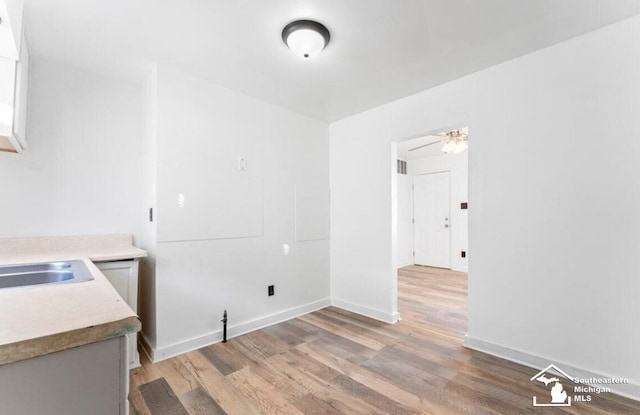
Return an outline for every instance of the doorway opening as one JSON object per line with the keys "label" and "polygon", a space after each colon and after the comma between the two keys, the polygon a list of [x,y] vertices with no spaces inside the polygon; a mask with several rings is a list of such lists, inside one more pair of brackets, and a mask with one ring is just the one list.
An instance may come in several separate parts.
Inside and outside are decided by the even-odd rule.
{"label": "doorway opening", "polygon": [[402,323],[430,333],[462,342],[467,329],[468,265],[468,150],[469,130],[465,127],[437,131],[423,136],[394,143],[398,168],[395,178],[396,207],[395,211],[396,233],[395,249],[397,268],[398,311]]}

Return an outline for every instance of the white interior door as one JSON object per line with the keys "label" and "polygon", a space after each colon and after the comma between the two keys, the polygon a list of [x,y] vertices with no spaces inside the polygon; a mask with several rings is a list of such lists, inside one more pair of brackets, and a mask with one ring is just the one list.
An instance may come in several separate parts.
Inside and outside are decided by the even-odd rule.
{"label": "white interior door", "polygon": [[414,264],[423,265],[445,268],[450,268],[450,181],[449,172],[441,172],[414,176],[413,196],[414,206]]}

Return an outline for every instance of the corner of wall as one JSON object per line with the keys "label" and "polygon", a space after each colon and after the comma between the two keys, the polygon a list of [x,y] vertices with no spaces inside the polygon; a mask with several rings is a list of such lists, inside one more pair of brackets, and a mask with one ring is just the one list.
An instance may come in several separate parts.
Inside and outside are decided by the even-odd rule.
{"label": "corner of wall", "polygon": [[390,313],[374,309],[358,304],[337,298],[333,297],[331,299],[331,305],[335,307],[371,318],[388,324],[395,324],[399,319],[399,312],[394,312]]}

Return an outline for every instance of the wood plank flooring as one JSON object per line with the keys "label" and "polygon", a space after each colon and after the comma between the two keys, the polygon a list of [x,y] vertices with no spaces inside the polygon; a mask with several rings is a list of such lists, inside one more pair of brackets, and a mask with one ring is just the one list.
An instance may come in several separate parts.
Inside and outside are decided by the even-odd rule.
{"label": "wood plank flooring", "polygon": [[441,335],[447,335],[457,339],[463,340],[467,330],[467,295],[468,291],[467,274],[444,269],[419,266],[407,266],[398,270],[398,307],[401,318],[404,322],[416,325]]}
{"label": "wood plank flooring", "polygon": [[466,275],[421,267],[408,267],[399,272],[399,307],[404,321],[393,326],[331,307],[214,345],[154,364],[143,358],[143,366],[131,371],[130,411],[132,415],[271,414],[430,414],[438,415],[481,414],[562,414],[625,415],[640,414],[640,403],[608,394],[597,396],[590,403],[575,403],[570,408],[532,408],[532,396],[546,392],[529,380],[535,370],[461,347],[466,325]]}

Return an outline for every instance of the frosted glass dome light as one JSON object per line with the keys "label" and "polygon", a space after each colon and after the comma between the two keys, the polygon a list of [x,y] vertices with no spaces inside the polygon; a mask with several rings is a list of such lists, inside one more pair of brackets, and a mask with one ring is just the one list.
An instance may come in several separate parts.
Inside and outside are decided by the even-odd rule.
{"label": "frosted glass dome light", "polygon": [[327,28],[323,25],[317,22],[308,20],[299,20],[290,23],[282,30],[282,38],[284,42],[294,54],[306,59],[316,56],[326,47],[330,39],[330,34]]}

